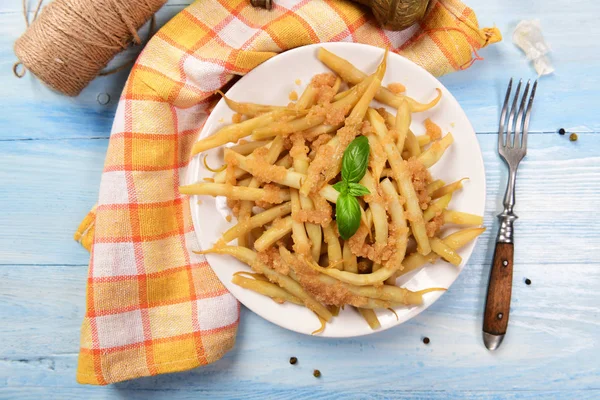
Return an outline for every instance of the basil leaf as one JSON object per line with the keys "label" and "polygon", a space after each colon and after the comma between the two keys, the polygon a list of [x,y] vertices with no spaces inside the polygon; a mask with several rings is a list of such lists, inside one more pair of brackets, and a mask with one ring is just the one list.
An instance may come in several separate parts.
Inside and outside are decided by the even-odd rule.
{"label": "basil leaf", "polygon": [[347,193],[339,195],[336,205],[336,220],[340,236],[345,240],[347,240],[354,235],[360,226],[361,214],[360,206],[356,198]]}
{"label": "basil leaf", "polygon": [[369,194],[370,194],[370,191],[364,186],[358,183],[349,183],[348,186],[348,193],[353,196],[357,197],[362,196]]}
{"label": "basil leaf", "polygon": [[341,175],[342,174],[343,181],[356,183],[360,181],[364,175],[367,169],[370,149],[369,143],[367,137],[363,136],[359,136],[350,143],[343,154]]}
{"label": "basil leaf", "polygon": [[348,184],[344,181],[339,181],[333,185],[333,188],[342,194],[344,194],[348,192]]}

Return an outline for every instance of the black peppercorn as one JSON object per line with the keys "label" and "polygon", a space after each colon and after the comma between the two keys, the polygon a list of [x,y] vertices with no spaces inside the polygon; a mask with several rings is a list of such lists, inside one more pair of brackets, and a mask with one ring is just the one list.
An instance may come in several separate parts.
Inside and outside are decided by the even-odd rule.
{"label": "black peppercorn", "polygon": [[291,365],[292,364],[293,365],[297,363],[297,361],[298,361],[296,357],[291,357],[289,361]]}

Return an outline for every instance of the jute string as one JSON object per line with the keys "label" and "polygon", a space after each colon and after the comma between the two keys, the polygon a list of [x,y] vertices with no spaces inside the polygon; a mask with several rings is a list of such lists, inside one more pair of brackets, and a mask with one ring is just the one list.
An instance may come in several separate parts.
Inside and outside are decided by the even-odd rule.
{"label": "jute string", "polygon": [[[22,64],[20,61],[13,64],[13,71],[14,75],[21,79],[26,73],[26,68],[23,68],[19,73],[19,68]],[[27,0],[22,0],[22,10],[25,22],[27,29],[30,25],[29,16],[27,8]],[[38,0],[35,10],[33,18],[34,22],[37,17],[42,5],[43,0]]]}
{"label": "jute string", "polygon": [[150,35],[154,30],[154,14],[167,0],[55,0],[39,12],[43,0],[38,0],[32,22],[29,22],[26,0],[22,1],[27,30],[15,43],[15,52],[20,61],[13,66],[15,76],[22,77],[26,70],[18,71],[20,63],[48,85],[58,91],[71,96],[77,95],[96,76],[110,74],[128,67],[131,62],[109,71],[101,71],[116,54],[128,47],[130,43],[141,44],[141,40],[137,32],[139,28],[151,18]]}

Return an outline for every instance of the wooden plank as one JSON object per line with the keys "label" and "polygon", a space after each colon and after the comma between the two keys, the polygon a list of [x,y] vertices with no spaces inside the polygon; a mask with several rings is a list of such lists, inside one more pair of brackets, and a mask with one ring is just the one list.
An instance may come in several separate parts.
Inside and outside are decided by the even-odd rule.
{"label": "wooden plank", "polygon": [[[447,293],[427,311],[403,325],[368,337],[351,339],[326,339],[306,336],[287,331],[267,322],[244,308],[236,348],[220,361],[206,367],[182,373],[140,379],[115,385],[120,390],[141,390],[200,391],[209,398],[240,397],[269,392],[276,394],[294,390],[304,393],[314,390],[330,396],[339,391],[365,393],[370,390],[405,391],[554,391],[598,389],[600,347],[598,341],[600,292],[587,283],[600,280],[599,264],[515,264],[515,282],[510,326],[503,346],[493,354],[484,348],[481,337],[484,294],[489,265],[471,264]],[[41,388],[81,388],[74,381],[80,324],[84,311],[85,268],[73,266],[3,266],[0,270],[0,338],[0,383],[6,387]],[[318,381],[311,374],[316,367],[323,373]],[[287,361],[291,355],[299,358],[298,364],[293,366]],[[533,281],[529,287],[522,281],[525,275]],[[424,335],[431,339],[429,346],[422,343]]]}
{"label": "wooden plank", "polygon": [[72,238],[76,228],[97,199],[101,173],[108,140],[60,140],[8,141],[0,142],[0,234],[0,263],[25,264],[53,263],[86,265],[90,255]]}
{"label": "wooden plank", "polygon": [[[0,264],[52,264],[87,265],[89,255],[70,238],[82,218],[96,201],[101,169],[107,144],[107,140],[37,140],[0,142],[0,209],[9,211],[0,213]],[[600,239],[600,221],[591,217],[597,210],[600,193],[600,134],[581,134],[578,142],[569,142],[568,138],[557,134],[530,134],[530,150],[519,171],[516,213],[520,217],[516,224],[516,262],[533,263],[582,263],[598,261],[596,252]],[[487,197],[485,224],[488,228],[472,258],[475,263],[491,262],[491,242],[496,234],[496,214],[501,211],[501,201],[507,177],[506,169],[496,153],[496,137],[492,135],[479,135],[487,176]],[[551,249],[570,249],[570,251],[556,251]]]}
{"label": "wooden plank", "polygon": [[307,399],[332,400],[337,399],[361,399],[376,400],[399,399],[442,400],[451,399],[474,400],[494,400],[503,399],[526,400],[575,398],[579,400],[596,400],[600,394],[599,390],[553,391],[514,391],[510,390],[502,391],[448,391],[444,390],[430,391],[421,390],[406,392],[376,388],[357,391],[350,390],[330,391],[319,388],[311,388],[280,390],[263,389],[250,393],[224,389],[219,391],[208,391],[200,389],[187,391],[155,389],[149,390],[136,390],[122,389],[118,387],[100,388],[80,387],[57,391],[40,388],[8,388],[4,393],[9,399],[37,400],[41,398],[48,400],[79,400],[83,398],[91,400],[112,399],[116,396],[130,400],[142,400],[167,398],[171,400],[196,400],[200,398],[221,399],[233,399],[242,398],[250,400],[256,399],[285,400],[302,398]]}
{"label": "wooden plank", "polygon": [[131,400],[142,400],[167,398],[173,400],[196,400],[200,398],[223,399],[243,398],[250,400],[255,399],[286,400],[299,398],[327,400],[340,399],[365,399],[374,400],[401,399],[440,400],[452,399],[475,400],[495,400],[508,398],[517,400],[540,399],[550,400],[554,399],[575,398],[579,400],[596,400],[600,394],[598,390],[556,391],[447,391],[443,390],[433,391],[426,391],[422,390],[407,392],[388,390],[375,388],[370,390],[352,391],[343,390],[334,392],[316,388],[277,390],[264,389],[251,393],[242,393],[226,389],[216,392],[211,392],[200,389],[191,391],[151,390],[132,390],[116,388],[100,388],[78,387],[58,392],[37,388],[25,388],[21,390],[10,388],[4,392],[8,398],[31,399],[36,400],[43,398],[49,400],[78,400],[85,398],[90,400],[111,399],[117,396]]}
{"label": "wooden plank", "polygon": [[[491,228],[499,209],[506,173],[494,149],[498,108],[509,76],[531,77],[534,73],[510,38],[516,20],[539,17],[552,49],[557,74],[541,79],[531,131],[548,133],[561,127],[585,132],[575,144],[555,134],[530,136],[530,152],[520,170],[518,185],[514,289],[509,332],[503,346],[495,353],[486,352],[480,339],[483,305],[495,228],[490,229],[481,240],[469,264],[453,287],[428,311],[400,327],[368,337],[344,340],[322,340],[284,331],[244,309],[236,349],[211,366],[184,373],[146,378],[102,388],[83,387],[74,382],[80,323],[83,316],[87,253],[71,240],[73,230],[96,199],[107,140],[22,140],[27,139],[107,138],[117,100],[128,72],[97,79],[75,100],[53,93],[30,76],[21,80],[12,77],[12,43],[24,30],[19,0],[10,0],[0,3],[0,78],[4,84],[0,103],[0,125],[4,128],[0,144],[0,369],[0,398],[98,399],[105,398],[276,398],[336,398],[500,399],[576,398],[593,400],[599,397],[598,299],[600,224],[595,218],[600,188],[600,122],[596,116],[600,55],[600,28],[596,22],[600,3],[578,0],[566,7],[559,1],[525,3],[515,0],[500,2],[469,1],[483,27],[495,24],[504,32],[504,42],[481,51],[486,60],[475,64],[471,69],[442,78],[466,111],[479,135],[486,166],[488,191],[485,222]],[[174,0],[158,14],[160,25],[190,2]],[[109,93],[113,99],[107,107],[96,103],[97,93]],[[318,381],[311,375],[313,368],[319,368],[324,376]],[[293,354],[301,360],[294,368],[286,361]],[[117,65],[135,52],[134,48],[114,61]],[[423,335],[432,338],[428,347],[421,342]]]}
{"label": "wooden plank", "polygon": [[[600,3],[580,0],[566,8],[562,2],[546,2],[542,5],[524,7],[520,0],[509,0],[492,4],[479,0],[468,2],[476,10],[482,26],[498,25],[505,37],[504,41],[481,51],[485,61],[480,61],[467,71],[444,77],[442,81],[458,99],[478,132],[494,132],[497,128],[498,110],[509,77],[534,77],[534,72],[521,52],[510,41],[516,20],[524,18],[541,18],[544,32],[554,51],[552,58],[558,73],[541,79],[531,127],[531,131],[546,132],[555,131],[561,127],[583,131],[600,131],[600,122],[592,111],[598,103],[596,94],[600,91],[600,81],[597,71],[600,67],[600,26],[596,22],[596,17],[600,12]],[[0,124],[5,128],[2,138],[106,137],[109,133],[116,104],[128,72],[124,71],[111,77],[98,78],[76,98],[68,98],[52,92],[30,75],[20,80],[12,77],[11,67],[15,59],[11,45],[24,30],[24,23],[20,13],[20,1],[10,0],[7,5],[0,4],[0,73],[3,78],[3,95],[0,99]],[[175,1],[158,13],[159,26],[183,8],[187,1]],[[98,105],[96,98],[99,93],[108,93],[112,100],[107,106]],[[113,65],[118,65],[131,57],[129,53],[119,57]],[[506,10],[520,10],[518,15]]]}
{"label": "wooden plank", "polygon": [[[3,83],[3,92],[0,98],[0,126],[4,127],[1,140],[39,138],[106,138],[110,133],[113,118],[121,92],[129,73],[128,69],[109,76],[97,78],[75,98],[64,96],[46,87],[29,72],[22,80],[14,77],[12,71],[13,64],[17,59],[12,50],[14,42],[25,31],[25,23],[21,13],[21,0],[10,0],[9,4],[0,3],[0,77]],[[157,27],[162,26],[187,5],[188,1],[173,1],[167,7],[163,7],[157,14]],[[119,66],[136,57],[141,50],[141,46],[134,46],[119,54],[109,65],[109,68]],[[97,98],[99,94],[109,94],[111,101],[105,105],[99,104]],[[147,36],[148,23],[140,30],[142,39]]]}
{"label": "wooden plank", "polygon": [[600,28],[594,17],[600,13],[600,3],[581,0],[571,2],[567,8],[561,1],[531,2],[525,4],[517,0],[494,2],[476,0],[464,2],[475,10],[481,26],[496,26],[502,31],[503,41],[480,51],[485,60],[477,62],[469,70],[445,76],[441,80],[455,96],[465,110],[477,132],[496,132],[500,109],[510,77],[529,79],[536,77],[536,73],[523,54],[512,42],[513,29],[520,20],[537,19],[541,22],[543,33],[552,49],[550,58],[556,70],[555,74],[540,79],[531,125],[532,131],[554,132],[561,127],[589,132],[600,130],[600,121],[591,110],[598,102],[596,85],[600,84],[600,77],[597,72],[600,61]]}

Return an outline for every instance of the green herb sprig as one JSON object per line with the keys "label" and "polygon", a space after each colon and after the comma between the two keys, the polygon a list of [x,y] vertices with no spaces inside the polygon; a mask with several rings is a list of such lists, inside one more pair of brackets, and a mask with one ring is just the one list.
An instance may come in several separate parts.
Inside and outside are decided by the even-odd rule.
{"label": "green herb sprig", "polygon": [[353,140],[348,146],[343,154],[341,175],[343,179],[332,186],[340,193],[336,205],[336,220],[339,232],[341,237],[346,240],[355,234],[360,225],[361,215],[361,209],[357,197],[370,194],[370,191],[364,186],[358,183],[362,179],[366,172],[368,164],[370,150],[370,146],[368,140],[365,136],[360,136]]}

